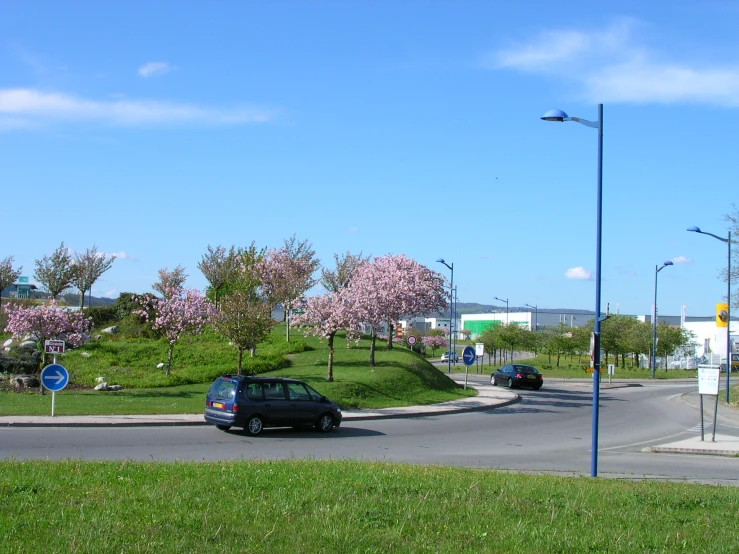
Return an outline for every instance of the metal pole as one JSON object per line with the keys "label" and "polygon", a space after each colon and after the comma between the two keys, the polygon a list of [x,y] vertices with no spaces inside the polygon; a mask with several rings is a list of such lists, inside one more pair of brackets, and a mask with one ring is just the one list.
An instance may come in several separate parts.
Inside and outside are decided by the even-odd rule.
{"label": "metal pole", "polygon": [[659,271],[658,266],[655,265],[655,277],[654,296],[653,329],[652,354],[651,365],[651,378],[655,380],[656,364],[656,358],[657,336],[657,299],[658,273]]}
{"label": "metal pole", "polygon": [[731,342],[730,337],[731,315],[731,231],[729,231],[727,244],[728,248],[727,279],[727,314],[728,318],[727,327],[727,333],[726,337],[727,343],[726,349],[727,355],[726,367],[727,371],[726,378],[726,403],[729,404],[730,398],[730,384],[731,362]]}
{"label": "metal pole", "polygon": [[602,168],[603,146],[603,104],[598,104],[598,141],[597,206],[596,257],[596,277],[594,336],[594,361],[593,384],[592,431],[591,458],[591,477],[597,477],[598,438],[599,410],[600,355],[600,329],[601,279],[602,207]]}
{"label": "metal pole", "polygon": [[715,442],[716,426],[717,415],[718,405],[718,401],[719,395],[717,394],[716,396],[714,412],[713,426],[712,437],[712,442]]}
{"label": "metal pole", "polygon": [[453,330],[454,303],[453,290],[453,264],[452,262],[450,268],[451,272],[450,293],[450,313],[449,332],[450,330],[449,339],[449,350],[450,352],[448,358],[448,373],[451,373],[451,359],[453,355],[452,343],[453,337],[452,338]]}
{"label": "metal pole", "polygon": [[[454,320],[454,326],[455,330],[453,342],[454,343],[453,350],[456,354],[457,343],[456,322],[456,307],[458,298],[457,295],[457,290],[455,286],[454,291],[454,317],[453,322]],[[454,364],[456,367],[457,360],[455,357]]]}

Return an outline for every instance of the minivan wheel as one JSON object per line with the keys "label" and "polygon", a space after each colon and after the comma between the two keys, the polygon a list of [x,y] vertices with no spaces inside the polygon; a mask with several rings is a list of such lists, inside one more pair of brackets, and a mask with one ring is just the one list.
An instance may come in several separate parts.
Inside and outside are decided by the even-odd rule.
{"label": "minivan wheel", "polygon": [[248,419],[246,426],[245,425],[244,430],[250,435],[255,436],[261,433],[263,429],[263,422],[261,416],[253,416]]}
{"label": "minivan wheel", "polygon": [[513,378],[511,378],[508,383],[508,388],[513,389],[515,385],[514,386],[514,382]]}
{"label": "minivan wheel", "polygon": [[490,381],[492,386],[497,386],[498,383],[497,382],[494,376],[491,376],[491,380]]}
{"label": "minivan wheel", "polygon": [[227,431],[232,427],[229,425],[222,425],[218,424],[217,423],[216,428],[222,431]]}
{"label": "minivan wheel", "polygon": [[317,430],[321,432],[327,432],[331,431],[334,426],[334,422],[332,416],[327,413],[321,416],[316,424]]}

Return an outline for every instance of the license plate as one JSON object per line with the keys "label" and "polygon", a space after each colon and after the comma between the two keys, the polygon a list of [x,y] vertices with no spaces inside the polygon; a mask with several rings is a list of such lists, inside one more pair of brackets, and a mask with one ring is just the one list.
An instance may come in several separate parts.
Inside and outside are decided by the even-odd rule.
{"label": "license plate", "polygon": [[527,375],[528,379],[536,379],[536,376],[534,375],[528,375],[528,377]]}
{"label": "license plate", "polygon": [[224,408],[224,404],[219,402],[213,402],[212,406],[215,408],[223,409]]}

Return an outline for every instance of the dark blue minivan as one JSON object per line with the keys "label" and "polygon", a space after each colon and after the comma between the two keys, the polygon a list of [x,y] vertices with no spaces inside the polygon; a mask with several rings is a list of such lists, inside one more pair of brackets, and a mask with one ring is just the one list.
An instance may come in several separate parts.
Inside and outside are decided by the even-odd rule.
{"label": "dark blue minivan", "polygon": [[342,415],[340,407],[303,382],[291,378],[260,377],[237,375],[226,375],[215,380],[206,396],[204,417],[206,422],[213,424],[219,429],[226,431],[233,427],[242,427],[246,433],[254,436],[260,434],[265,427],[299,427],[312,426],[323,433],[341,425]]}

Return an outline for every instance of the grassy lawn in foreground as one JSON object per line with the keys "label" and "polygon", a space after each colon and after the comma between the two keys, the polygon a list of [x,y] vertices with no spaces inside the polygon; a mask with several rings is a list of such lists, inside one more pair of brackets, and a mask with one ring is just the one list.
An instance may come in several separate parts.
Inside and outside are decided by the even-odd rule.
{"label": "grassy lawn in foreground", "polygon": [[[327,382],[327,345],[314,337],[303,337],[294,332],[288,345],[278,330],[265,345],[260,345],[257,361],[271,370],[259,374],[294,377],[302,379],[346,409],[393,407],[443,402],[476,395],[473,389],[463,390],[420,356],[405,348],[396,347],[389,352],[378,342],[375,368],[369,368],[369,341],[364,340],[357,345],[337,339],[334,370],[334,382]],[[59,415],[104,415],[201,413],[205,394],[214,377],[234,372],[235,350],[228,347],[232,363],[209,361],[204,371],[197,360],[202,356],[188,353],[198,342],[183,346],[169,381],[190,383],[156,388],[129,388],[116,392],[97,392],[72,386],[57,393],[55,413]],[[145,353],[143,363],[133,354],[126,352],[126,341],[110,340],[91,351],[100,355],[84,357],[78,351],[61,361],[70,371],[73,383],[84,375],[82,382],[94,381],[94,375],[105,375],[110,384],[133,383],[137,375],[146,383],[160,383],[167,379],[163,369],[151,368],[153,359]],[[26,393],[0,392],[0,415],[49,415],[51,410],[51,394],[41,395],[35,390]],[[215,336],[199,337],[207,352],[216,352],[219,347]],[[158,348],[142,341],[133,341],[130,346],[133,352]],[[115,361],[126,360],[124,366],[104,366],[107,356],[115,356]],[[92,359],[103,360],[104,369],[94,366]],[[207,380],[202,379],[207,370]]]}
{"label": "grassy lawn in foreground", "polygon": [[514,474],[486,470],[403,465],[372,462],[287,460],[268,462],[251,461],[208,463],[2,461],[0,467],[0,543],[11,552],[242,552],[283,553],[287,552],[452,553],[510,552],[515,553],[645,552],[736,553],[739,549],[739,528],[736,524],[739,488],[650,481],[629,481]]}

